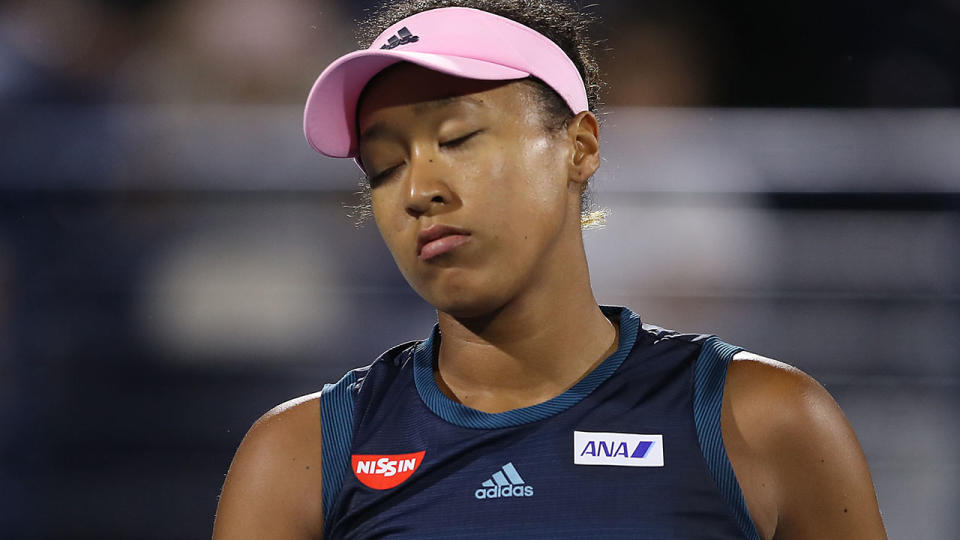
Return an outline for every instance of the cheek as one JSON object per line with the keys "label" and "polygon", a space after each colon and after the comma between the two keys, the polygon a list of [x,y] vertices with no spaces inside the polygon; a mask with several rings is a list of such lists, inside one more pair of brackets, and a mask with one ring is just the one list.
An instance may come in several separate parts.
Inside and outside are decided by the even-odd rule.
{"label": "cheek", "polygon": [[524,147],[524,162],[528,164],[531,173],[528,177],[530,181],[535,183],[534,189],[545,203],[553,201],[566,192],[567,181],[563,157],[563,150],[554,139],[547,135],[543,135],[531,141],[527,141]]}
{"label": "cheek", "polygon": [[548,134],[520,138],[512,150],[513,158],[502,162],[501,177],[504,183],[501,187],[501,195],[499,199],[504,208],[510,210],[511,219],[522,221],[533,219],[549,222],[555,220],[563,220],[557,213],[565,210],[567,197],[567,181],[561,148]]}
{"label": "cheek", "polygon": [[491,234],[492,249],[490,253],[498,262],[490,267],[504,280],[509,275],[526,275],[560,235],[568,218],[569,206],[566,171],[557,143],[545,136],[520,139],[500,149],[497,159],[489,161],[485,169],[488,183],[486,188],[475,193],[482,201],[481,206]]}
{"label": "cheek", "polygon": [[381,187],[371,193],[371,210],[378,229],[385,243],[399,264],[403,264],[398,256],[402,253],[402,237],[407,225],[394,207],[388,202],[396,200],[395,196],[384,192],[387,188]]}

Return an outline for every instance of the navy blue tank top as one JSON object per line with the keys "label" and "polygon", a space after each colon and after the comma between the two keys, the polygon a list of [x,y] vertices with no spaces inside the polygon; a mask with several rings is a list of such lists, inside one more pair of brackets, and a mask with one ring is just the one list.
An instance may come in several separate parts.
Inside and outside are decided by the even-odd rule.
{"label": "navy blue tank top", "polygon": [[438,389],[433,373],[440,337],[437,326],[427,340],[395,346],[369,366],[352,371],[337,383],[324,386],[321,398],[324,538],[548,538],[759,539],[723,445],[720,430],[720,410],[727,365],[738,349],[711,336],[683,334],[644,324],[627,308],[602,306],[603,312],[620,326],[618,349],[572,388],[555,398],[533,406],[494,414],[481,412],[451,400]]}

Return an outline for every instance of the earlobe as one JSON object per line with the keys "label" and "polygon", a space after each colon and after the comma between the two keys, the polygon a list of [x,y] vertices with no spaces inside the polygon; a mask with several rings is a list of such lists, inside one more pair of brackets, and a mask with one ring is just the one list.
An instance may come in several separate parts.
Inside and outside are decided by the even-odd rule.
{"label": "earlobe", "polygon": [[599,167],[599,129],[596,117],[590,111],[584,111],[575,116],[570,122],[568,132],[573,144],[573,150],[570,163],[570,180],[577,182],[586,182],[596,171]]}

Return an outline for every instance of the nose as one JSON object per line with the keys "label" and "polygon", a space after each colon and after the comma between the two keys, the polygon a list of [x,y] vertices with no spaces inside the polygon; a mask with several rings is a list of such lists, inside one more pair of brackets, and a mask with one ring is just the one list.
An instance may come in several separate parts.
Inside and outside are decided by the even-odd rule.
{"label": "nose", "polygon": [[439,163],[435,156],[424,153],[415,153],[411,157],[408,167],[406,197],[405,205],[407,213],[414,218],[439,213],[450,207],[455,202],[456,197],[447,179],[449,171]]}

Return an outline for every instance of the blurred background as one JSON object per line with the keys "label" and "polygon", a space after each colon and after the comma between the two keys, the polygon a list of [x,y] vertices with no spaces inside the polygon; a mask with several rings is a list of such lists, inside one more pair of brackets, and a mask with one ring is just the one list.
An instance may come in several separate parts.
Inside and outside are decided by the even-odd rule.
{"label": "blurred background", "polygon": [[[221,483],[237,445],[253,420],[279,402],[319,389],[397,342],[426,337],[436,316],[404,283],[372,224],[357,228],[349,210],[359,177],[353,165],[313,154],[301,137],[302,104],[315,77],[329,61],[353,48],[353,24],[373,2],[320,0],[4,0],[0,10],[0,537],[15,539],[196,539],[209,537]],[[819,379],[842,405],[866,449],[890,538],[951,539],[960,537],[960,255],[960,0],[764,2],[760,1],[599,1],[589,9],[603,17],[601,60],[610,84],[603,133],[605,163],[595,181],[597,203],[612,210],[606,229],[585,233],[595,288],[601,302],[631,306],[647,323],[710,334],[798,366]]]}

